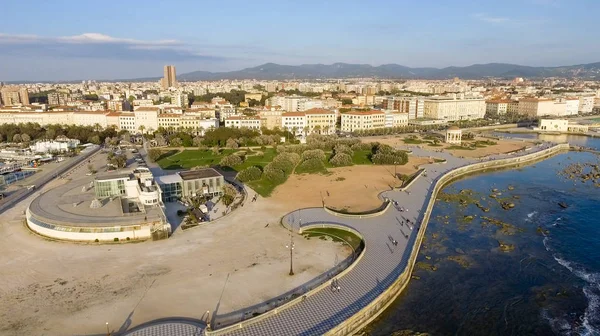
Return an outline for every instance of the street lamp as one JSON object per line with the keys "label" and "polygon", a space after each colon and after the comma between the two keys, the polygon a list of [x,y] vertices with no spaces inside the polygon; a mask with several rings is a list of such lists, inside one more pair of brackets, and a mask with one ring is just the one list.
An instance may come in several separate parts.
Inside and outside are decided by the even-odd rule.
{"label": "street lamp", "polygon": [[107,323],[106,321],[107,336],[110,336],[109,325],[108,321]]}
{"label": "street lamp", "polygon": [[[294,275],[293,268],[293,252],[295,245],[293,241],[293,223],[291,224],[290,233],[290,244],[285,246],[288,248],[290,252],[290,268],[289,275],[292,276]],[[301,218],[300,220],[300,226],[301,224]]]}
{"label": "street lamp", "polygon": [[395,170],[394,171],[395,173],[394,176],[396,180],[398,178],[397,173],[397,166],[398,162],[396,160],[394,163],[394,168]]}

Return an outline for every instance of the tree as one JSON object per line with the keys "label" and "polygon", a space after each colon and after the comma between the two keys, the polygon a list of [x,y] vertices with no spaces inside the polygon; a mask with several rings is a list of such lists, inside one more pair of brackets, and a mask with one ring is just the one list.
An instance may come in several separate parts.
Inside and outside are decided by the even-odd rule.
{"label": "tree", "polygon": [[163,135],[160,133],[156,133],[155,136],[155,141],[157,146],[162,147],[167,145],[167,142]]}
{"label": "tree", "polygon": [[241,157],[237,155],[233,154],[221,158],[220,165],[226,167],[230,167],[232,168],[242,163],[243,162]]}
{"label": "tree", "polygon": [[140,125],[138,129],[139,129],[139,130],[143,135],[145,128],[145,126],[144,125]]}
{"label": "tree", "polygon": [[259,168],[255,166],[251,166],[241,171],[236,175],[236,179],[243,182],[248,182],[257,180],[261,178],[262,172]]}
{"label": "tree", "polygon": [[232,138],[229,138],[226,143],[226,147],[232,148],[233,149],[237,149],[239,146],[237,141]]}
{"label": "tree", "polygon": [[176,137],[169,139],[169,145],[172,147],[181,147],[183,143],[181,138]]}
{"label": "tree", "polygon": [[131,95],[128,97],[128,101],[131,103],[133,103],[133,102],[136,98],[135,96]]}
{"label": "tree", "polygon": [[352,105],[353,101],[352,103],[352,99],[342,99],[342,104],[345,105]]}
{"label": "tree", "polygon": [[98,135],[94,135],[90,137],[89,136],[88,141],[94,144],[100,144],[101,142],[100,137]]}
{"label": "tree", "polygon": [[162,154],[162,153],[159,149],[153,148],[148,151],[148,157],[149,157],[151,161],[155,162],[158,161]]}
{"label": "tree", "polygon": [[31,141],[31,137],[26,133],[22,133],[24,134],[21,134],[21,141],[27,143]]}
{"label": "tree", "polygon": [[12,142],[19,143],[22,141],[21,136],[21,135],[17,133],[16,135],[15,133],[12,140],[14,141]]}

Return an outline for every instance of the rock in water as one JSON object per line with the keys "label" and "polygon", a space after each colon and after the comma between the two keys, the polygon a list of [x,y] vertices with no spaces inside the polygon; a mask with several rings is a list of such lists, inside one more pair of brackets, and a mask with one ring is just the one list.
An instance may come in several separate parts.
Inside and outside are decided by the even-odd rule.
{"label": "rock in water", "polygon": [[564,202],[559,202],[558,205],[563,208],[568,208],[568,204],[567,204]]}

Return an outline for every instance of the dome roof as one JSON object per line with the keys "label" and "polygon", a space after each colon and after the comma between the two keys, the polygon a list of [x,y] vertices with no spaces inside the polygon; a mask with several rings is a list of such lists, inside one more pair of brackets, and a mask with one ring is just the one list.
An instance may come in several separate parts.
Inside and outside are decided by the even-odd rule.
{"label": "dome roof", "polygon": [[447,129],[449,130],[460,130],[460,128],[456,126],[452,126]]}

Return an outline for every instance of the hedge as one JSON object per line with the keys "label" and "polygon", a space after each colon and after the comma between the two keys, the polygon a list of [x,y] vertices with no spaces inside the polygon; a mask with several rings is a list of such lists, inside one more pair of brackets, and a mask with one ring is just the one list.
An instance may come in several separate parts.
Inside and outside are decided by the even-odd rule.
{"label": "hedge", "polygon": [[220,164],[222,166],[233,167],[238,165],[242,163],[242,159],[240,156],[233,154],[226,156],[221,159]]}
{"label": "hedge", "polygon": [[349,154],[343,153],[338,153],[333,156],[329,161],[329,163],[336,167],[347,166],[353,165],[352,164],[352,158]]}

